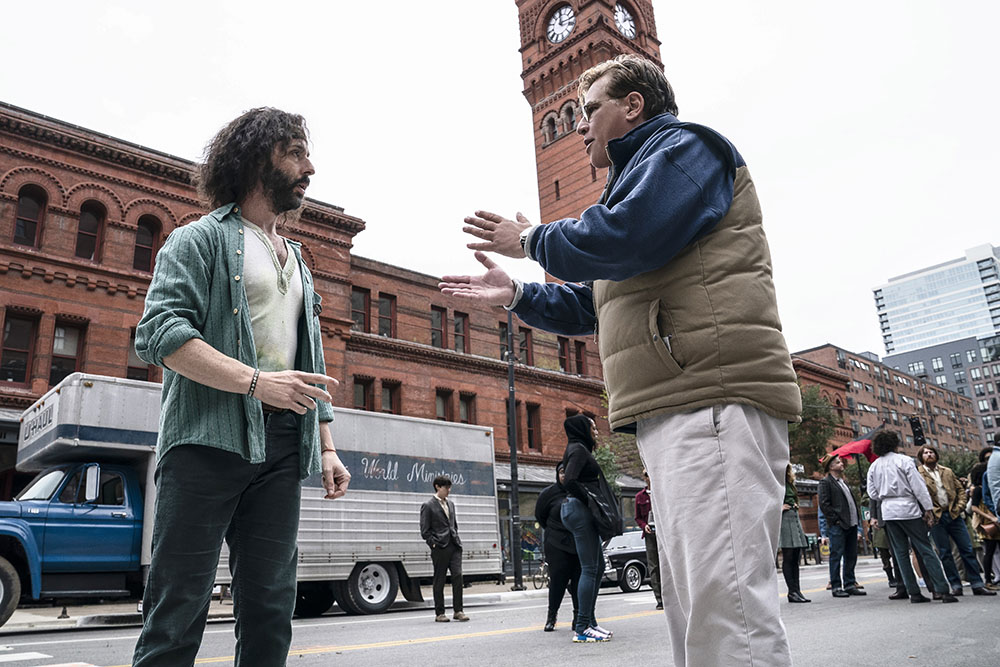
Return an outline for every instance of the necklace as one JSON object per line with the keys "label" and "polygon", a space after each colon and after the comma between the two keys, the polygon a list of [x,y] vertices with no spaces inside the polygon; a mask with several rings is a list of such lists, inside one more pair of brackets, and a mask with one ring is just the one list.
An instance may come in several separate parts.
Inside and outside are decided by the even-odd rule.
{"label": "necklace", "polygon": [[257,226],[247,225],[261,241],[269,251],[277,276],[277,285],[279,292],[283,295],[287,294],[295,267],[295,262],[291,260],[291,252],[286,243],[286,248],[287,254],[284,268],[280,263],[279,259],[273,245],[268,237]]}

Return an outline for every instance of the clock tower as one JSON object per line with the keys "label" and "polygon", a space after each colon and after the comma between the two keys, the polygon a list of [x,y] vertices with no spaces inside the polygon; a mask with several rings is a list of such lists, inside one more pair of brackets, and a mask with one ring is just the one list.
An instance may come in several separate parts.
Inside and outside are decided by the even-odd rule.
{"label": "clock tower", "polygon": [[652,2],[645,0],[515,0],[519,13],[524,94],[532,109],[541,217],[543,223],[568,217],[578,217],[585,208],[597,202],[606,183],[606,169],[595,170],[583,150],[582,138],[574,131],[582,116],[577,97],[578,78],[586,69],[622,53],[634,53],[660,64],[659,41],[656,36]]}

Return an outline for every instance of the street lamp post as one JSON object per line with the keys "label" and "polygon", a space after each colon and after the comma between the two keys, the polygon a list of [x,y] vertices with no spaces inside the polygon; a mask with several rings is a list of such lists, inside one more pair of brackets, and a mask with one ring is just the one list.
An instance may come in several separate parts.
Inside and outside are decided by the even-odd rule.
{"label": "street lamp post", "polygon": [[508,442],[510,451],[511,493],[510,503],[511,525],[511,556],[513,560],[514,582],[513,590],[517,591],[524,590],[523,577],[518,481],[516,412],[514,380],[515,376],[515,357],[513,349],[513,335],[512,316],[511,312],[507,310],[507,350],[508,372]]}

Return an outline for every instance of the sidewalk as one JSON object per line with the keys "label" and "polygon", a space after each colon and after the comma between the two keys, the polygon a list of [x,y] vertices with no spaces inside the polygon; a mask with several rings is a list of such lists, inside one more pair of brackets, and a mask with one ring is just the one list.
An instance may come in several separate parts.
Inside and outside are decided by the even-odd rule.
{"label": "sidewalk", "polygon": [[[137,608],[138,600],[120,602],[110,602],[94,604],[77,604],[65,606],[66,618],[60,618],[64,609],[63,605],[49,607],[45,606],[18,608],[4,626],[0,627],[0,635],[109,626],[134,627],[141,626],[142,620]],[[511,591],[513,581],[509,579],[506,584],[476,583],[464,590],[464,599],[468,605],[491,604],[528,598],[543,597],[547,595],[547,589],[535,590],[529,581],[525,582],[527,588],[523,591]],[[216,597],[213,601],[208,614],[209,622],[232,622],[232,600],[228,598],[221,601]],[[424,602],[409,602],[400,595],[390,609],[433,609],[433,598],[431,586],[423,586],[422,591]],[[446,603],[450,605],[450,584],[446,589]]]}
{"label": "sidewalk", "polygon": [[[108,602],[101,604],[76,604],[66,607],[67,618],[59,618],[64,606],[18,608],[0,631],[0,636],[23,633],[110,626],[133,627],[141,626],[141,615],[137,610],[137,600],[121,602]],[[477,583],[465,589],[464,598],[469,606],[492,604],[547,596],[547,589],[534,590],[530,577],[524,577],[525,591],[512,591],[513,580],[509,577],[505,584],[498,585],[490,582]],[[390,609],[396,610],[409,609],[433,609],[433,597],[430,585],[421,588],[424,602],[409,602],[399,595]],[[232,622],[232,599],[220,601],[216,597],[211,605],[208,618],[209,622]],[[882,576],[879,562],[869,556],[859,558],[859,577],[867,575],[869,570],[878,577]],[[828,571],[828,564],[801,566],[801,572],[808,577],[823,579]],[[617,586],[602,588],[601,592],[618,592]],[[446,586],[446,603],[450,606],[450,586]],[[648,585],[644,585],[642,592],[649,592]]]}

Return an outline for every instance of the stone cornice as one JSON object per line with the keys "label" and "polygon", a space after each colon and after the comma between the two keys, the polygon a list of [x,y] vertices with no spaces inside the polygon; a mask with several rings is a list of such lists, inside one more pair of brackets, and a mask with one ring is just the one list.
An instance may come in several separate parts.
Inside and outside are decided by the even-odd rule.
{"label": "stone cornice", "polygon": [[[342,208],[313,200],[306,199],[306,207],[301,214],[301,219],[348,232],[352,237],[365,229],[365,222],[359,218],[344,214]],[[330,241],[349,248],[350,244],[337,241]],[[320,208],[320,203],[325,208]],[[324,238],[317,235],[316,238]]]}
{"label": "stone cornice", "polygon": [[[6,259],[0,259],[0,275],[12,272],[20,273],[23,279],[40,278],[46,282],[63,281],[67,287],[74,287],[78,284],[86,286],[88,290],[102,289],[113,295],[122,291],[130,298],[145,297],[150,278],[143,279],[136,276],[134,272],[111,270],[96,266],[87,268],[91,275],[72,275],[65,271],[53,270],[52,267],[34,266]],[[37,258],[53,264],[71,269],[75,272],[81,270],[75,263],[46,255]],[[6,248],[5,253],[32,257],[33,253],[25,253]],[[128,280],[131,284],[116,283],[111,280],[121,280]],[[96,277],[94,273],[107,276],[110,280]]]}
{"label": "stone cornice", "polygon": [[351,254],[352,269],[366,272],[387,277],[395,281],[405,282],[416,286],[433,289],[436,293],[440,277],[425,274],[403,267],[389,264],[358,255]]}
{"label": "stone cornice", "polygon": [[36,116],[24,110],[15,110],[3,104],[0,108],[0,131],[23,137],[37,142],[103,161],[185,185],[190,186],[193,169],[192,162],[157,152],[104,135],[50,119]]}
{"label": "stone cornice", "polygon": [[[143,173],[193,189],[192,178],[197,164],[193,162],[43,116],[0,102],[0,131],[32,141]],[[134,181],[75,166],[62,161],[46,158],[0,144],[0,150],[21,158],[93,177],[201,208],[203,204],[199,199],[146,186]],[[364,220],[343,213],[343,208],[308,198],[301,217],[308,221],[342,230],[354,236],[365,228]]]}
{"label": "stone cornice", "polygon": [[[365,353],[405,361],[409,361],[449,368],[496,377],[506,377],[508,367],[506,362],[479,356],[450,351],[426,345],[370,334],[352,332],[347,341],[347,350]],[[524,380],[536,381],[543,384],[561,386],[568,390],[599,394],[604,390],[603,381],[518,364],[515,368],[515,377]]]}
{"label": "stone cornice", "polygon": [[814,361],[800,357],[792,356],[793,367],[800,366],[806,368],[811,372],[829,379],[844,383],[846,387],[850,380],[850,376],[847,374],[820,364]]}
{"label": "stone cornice", "polygon": [[349,250],[353,247],[352,243],[326,235],[296,227],[291,226],[281,230],[294,240],[296,236],[320,241],[335,246],[345,248]]}
{"label": "stone cornice", "polygon": [[39,156],[35,154],[8,146],[0,143],[0,151],[31,162],[44,164],[48,166],[98,179],[143,192],[168,200],[184,203],[199,208],[203,206],[202,202],[196,198],[156,188],[105,173],[87,169],[61,161]]}
{"label": "stone cornice", "polygon": [[23,410],[29,407],[42,396],[41,394],[27,393],[31,390],[17,390],[17,393],[9,393],[12,391],[11,387],[0,385],[0,407],[9,407],[18,408]]}
{"label": "stone cornice", "polygon": [[347,285],[351,284],[349,277],[342,276],[319,270],[310,270],[314,278],[320,278],[329,282],[339,283]]}

